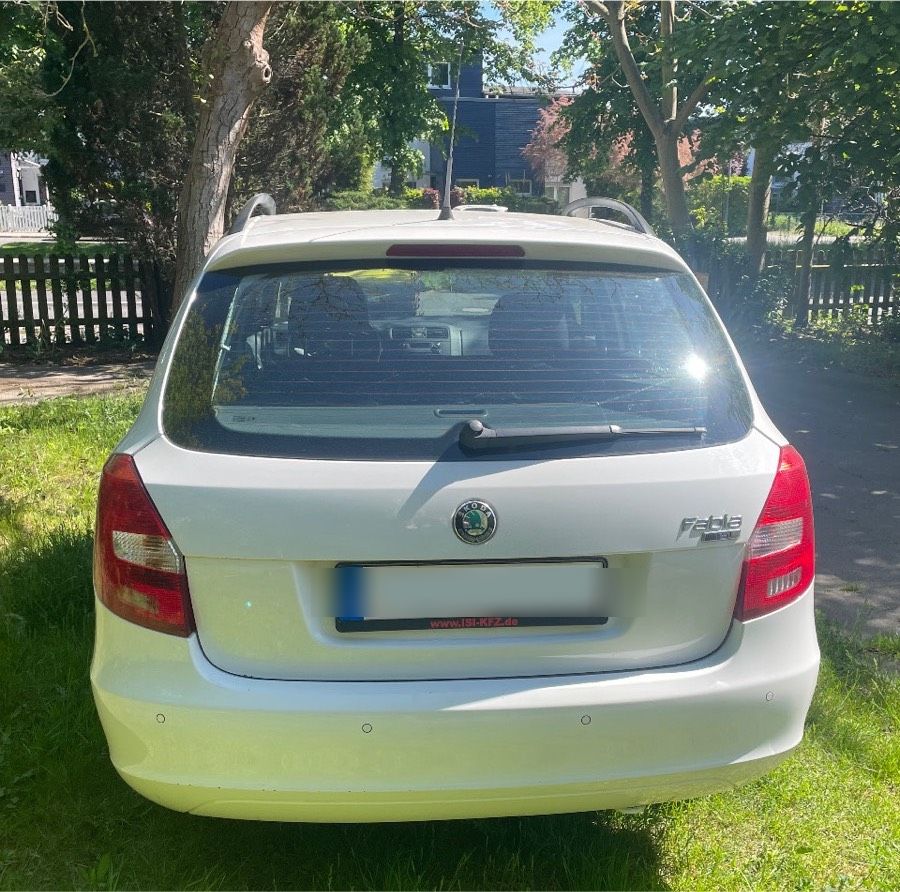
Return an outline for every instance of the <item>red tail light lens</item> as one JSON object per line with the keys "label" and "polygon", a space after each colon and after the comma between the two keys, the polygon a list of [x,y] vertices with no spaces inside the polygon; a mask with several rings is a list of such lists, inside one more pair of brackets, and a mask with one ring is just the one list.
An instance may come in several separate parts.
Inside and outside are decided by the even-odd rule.
{"label": "red tail light lens", "polygon": [[112,612],[125,619],[150,629],[186,637],[193,631],[193,620],[183,559],[141,480],[131,455],[115,454],[106,463],[101,477],[94,545],[94,584],[98,597]]}
{"label": "red tail light lens", "polygon": [[748,544],[736,611],[737,617],[742,620],[751,619],[783,606],[803,593],[813,580],[815,571],[815,553],[812,505],[808,477],[803,459],[793,446],[782,447],[777,474],[759,520]]}

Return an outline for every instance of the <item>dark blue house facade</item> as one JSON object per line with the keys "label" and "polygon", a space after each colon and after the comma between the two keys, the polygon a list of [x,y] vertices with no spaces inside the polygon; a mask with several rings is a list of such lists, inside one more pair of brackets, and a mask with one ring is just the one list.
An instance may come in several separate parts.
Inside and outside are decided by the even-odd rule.
{"label": "dark blue house facade", "polygon": [[[500,187],[511,186],[524,193],[538,193],[541,189],[532,169],[521,153],[530,140],[544,102],[541,97],[530,92],[514,93],[486,93],[484,89],[482,64],[476,63],[463,66],[460,73],[460,91],[456,127],[457,139],[454,151],[453,184],[463,186]],[[452,120],[456,81],[449,76],[449,65],[432,66],[431,90],[446,112],[448,119]],[[431,146],[428,174],[434,187],[443,187],[446,173],[446,155],[449,145],[449,137],[443,146]]]}

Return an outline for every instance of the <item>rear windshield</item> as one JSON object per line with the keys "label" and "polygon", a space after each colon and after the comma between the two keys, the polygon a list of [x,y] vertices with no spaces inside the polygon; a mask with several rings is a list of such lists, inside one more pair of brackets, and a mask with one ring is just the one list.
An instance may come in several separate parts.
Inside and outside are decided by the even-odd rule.
{"label": "rear windshield", "polygon": [[[480,461],[512,457],[541,458],[697,448],[741,439],[752,422],[749,399],[730,350],[703,294],[690,277],[679,273],[589,267],[435,261],[364,266],[295,264],[216,271],[204,277],[179,335],[164,394],[163,423],[166,435],[177,444],[193,450],[255,455],[355,459],[414,459]],[[631,429],[703,427],[703,436],[624,437],[614,440],[554,441],[552,437],[474,453],[458,444],[461,427],[474,419],[495,430],[551,430],[611,424]]]}

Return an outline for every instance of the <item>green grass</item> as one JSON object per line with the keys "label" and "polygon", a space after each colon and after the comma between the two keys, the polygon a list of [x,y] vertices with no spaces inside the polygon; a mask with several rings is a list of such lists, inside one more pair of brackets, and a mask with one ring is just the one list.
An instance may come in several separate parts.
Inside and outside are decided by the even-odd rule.
{"label": "green grass", "polygon": [[329,826],[247,823],[200,818],[169,812],[138,797],[120,781],[110,765],[87,683],[91,643],[90,537],[96,481],[103,460],[138,411],[138,396],[53,400],[33,406],[0,411],[0,888],[472,888],[875,889],[900,888],[900,681],[890,671],[900,648],[900,636],[884,635],[862,645],[825,626],[821,631],[824,661],[805,741],[795,755],[766,778],[724,795],[649,809],[641,815],[596,813],[557,817],[371,826]]}
{"label": "green grass", "polygon": [[111,242],[80,240],[76,242],[74,252],[59,246],[55,240],[50,239],[45,241],[10,241],[0,244],[0,257],[9,256],[13,257],[57,254],[60,255],[85,253],[92,257],[99,253],[105,256],[128,251],[128,246],[123,242]]}
{"label": "green grass", "polygon": [[[852,233],[855,227],[841,220],[824,218],[817,219],[816,234],[838,237]],[[769,230],[783,232],[799,235],[801,226],[799,216],[795,215],[779,213],[773,215],[769,222]]]}

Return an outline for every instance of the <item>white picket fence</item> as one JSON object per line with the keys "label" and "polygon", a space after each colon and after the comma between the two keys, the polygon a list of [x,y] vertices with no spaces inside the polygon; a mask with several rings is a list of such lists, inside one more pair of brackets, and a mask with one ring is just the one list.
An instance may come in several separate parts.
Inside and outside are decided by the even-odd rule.
{"label": "white picket fence", "polygon": [[47,206],[26,206],[18,207],[10,205],[0,205],[0,232],[37,232],[47,230],[52,222],[56,222],[57,214]]}

